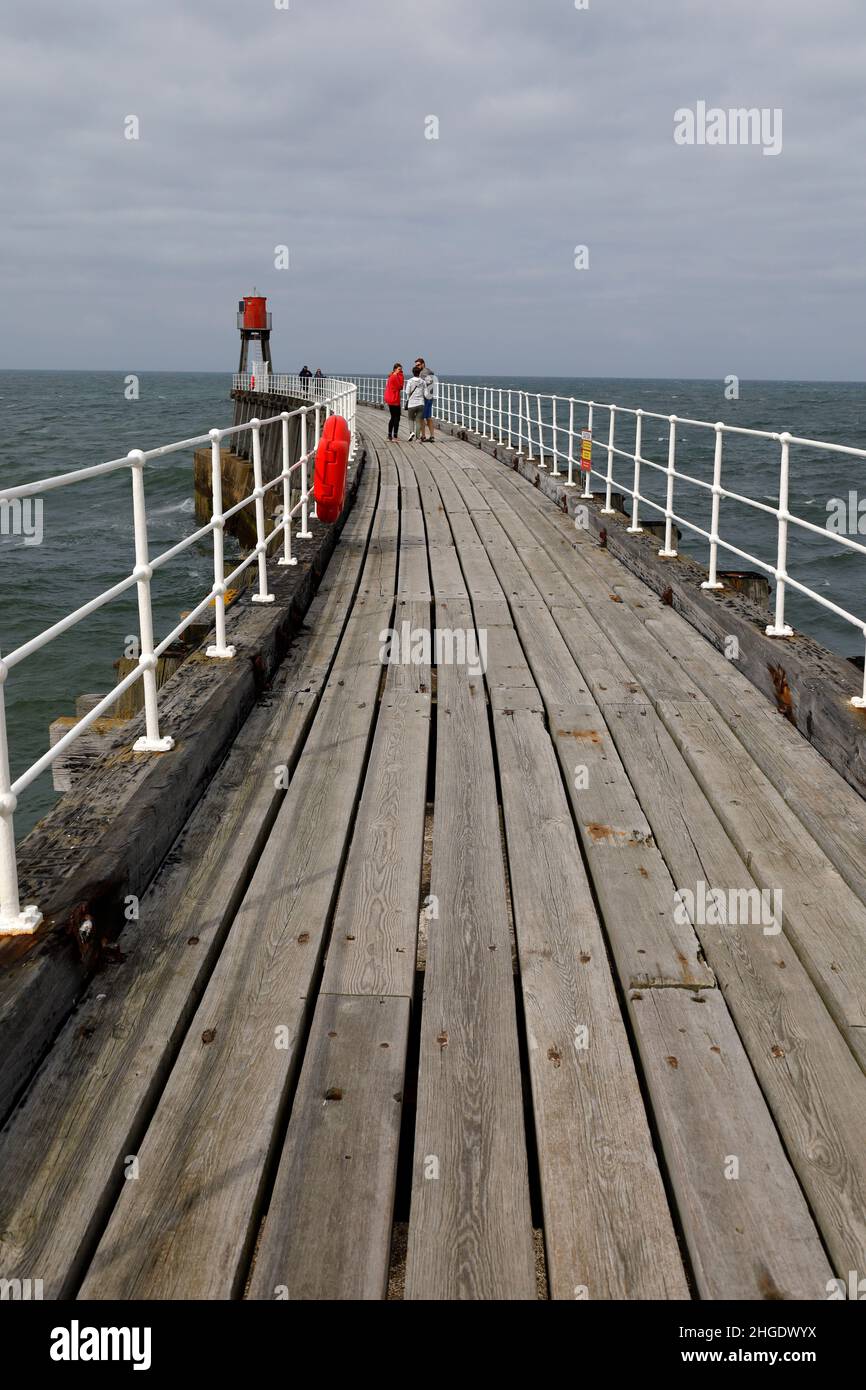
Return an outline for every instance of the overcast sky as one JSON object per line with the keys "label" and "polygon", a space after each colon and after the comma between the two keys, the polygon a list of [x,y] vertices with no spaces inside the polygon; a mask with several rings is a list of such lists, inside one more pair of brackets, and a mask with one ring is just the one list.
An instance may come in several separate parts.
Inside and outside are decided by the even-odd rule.
{"label": "overcast sky", "polygon": [[[287,11],[270,0],[24,0],[4,7],[0,38],[2,325],[0,367],[231,370],[236,366],[236,300],[256,287],[271,300],[275,367],[379,371],[420,351],[443,373],[863,379],[866,228],[866,2],[851,0],[595,0],[579,11],[572,0],[291,0]],[[677,145],[674,114],[701,101],[712,107],[781,108],[783,144],[777,157],[750,145]],[[275,247],[289,246],[290,269],[275,269]],[[124,138],[128,116],[138,117],[140,139]],[[577,245],[588,247],[589,267],[574,269]]]}

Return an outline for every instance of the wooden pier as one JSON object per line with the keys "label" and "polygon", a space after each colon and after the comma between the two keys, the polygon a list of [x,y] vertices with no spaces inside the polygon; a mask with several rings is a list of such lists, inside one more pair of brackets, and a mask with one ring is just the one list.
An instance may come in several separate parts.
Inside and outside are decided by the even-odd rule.
{"label": "wooden pier", "polygon": [[[826,1299],[829,1281],[866,1268],[866,805],[735,666],[520,475],[463,440],[386,445],[384,416],[361,409],[367,457],[353,507],[302,631],[121,937],[117,961],[94,977],[0,1136],[0,1277],[43,1279],[46,1297],[181,1299],[580,1299]],[[435,665],[419,634],[450,633]],[[745,922],[726,903],[778,906]],[[382,664],[387,631],[400,637],[399,659]],[[469,659],[474,642],[487,652],[483,672]]]}

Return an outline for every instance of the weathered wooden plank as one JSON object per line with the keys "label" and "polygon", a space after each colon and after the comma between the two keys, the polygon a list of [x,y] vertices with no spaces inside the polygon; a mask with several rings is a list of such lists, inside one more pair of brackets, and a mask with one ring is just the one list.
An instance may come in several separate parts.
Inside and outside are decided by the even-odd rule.
{"label": "weathered wooden plank", "polygon": [[688,1290],[629,1047],[607,961],[606,949],[550,741],[541,718],[531,712],[511,711],[494,715],[526,1027],[543,1206],[548,1278],[552,1298],[687,1298]]}
{"label": "weathered wooden plank", "polygon": [[296,1069],[311,985],[321,958],[326,927],[339,884],[348,833],[365,764],[382,666],[370,658],[391,607],[371,600],[396,572],[395,533],[397,513],[377,512],[369,554],[357,599],[299,764],[258,865],[139,1151],[140,1180],[125,1184],[83,1285],[83,1297],[207,1298],[237,1295],[255,1234],[263,1180]]}
{"label": "weathered wooden plank", "polygon": [[[430,925],[421,1032],[417,1113],[406,1285],[406,1298],[535,1298],[535,1282],[517,1031],[495,775],[482,679],[454,665],[439,667],[437,752],[431,890],[437,913]],[[438,605],[439,591],[434,565],[434,590]]]}
{"label": "weathered wooden plank", "polygon": [[[866,856],[862,853],[866,837],[866,803],[784,716],[757,691],[751,682],[671,608],[647,605],[641,611],[649,633],[674,657],[678,650],[686,656],[691,676],[789,806],[859,898],[866,903]],[[627,601],[637,607],[623,589]]]}
{"label": "weathered wooden plank", "polygon": [[344,995],[402,995],[411,999],[413,985],[425,809],[427,752],[430,738],[431,694],[425,696],[386,691],[381,704],[378,725],[335,919],[321,991]]}
{"label": "weathered wooden plank", "polygon": [[629,1004],[652,1103],[699,1291],[704,1299],[824,1299],[832,1270],[720,992],[663,990],[630,991]]}
{"label": "weathered wooden plank", "polygon": [[[609,665],[632,674],[640,671],[640,696],[702,699],[702,692],[691,679],[686,664],[672,659],[649,635],[624,603],[619,584],[621,565],[604,578],[584,560],[590,548],[584,533],[577,531],[547,502],[550,517],[536,510],[546,501],[524,483],[518,493],[513,473],[491,464],[496,488],[504,502],[496,518],[513,541],[527,530],[545,554],[545,563],[560,574],[561,588],[552,580],[538,586],[546,604],[557,610],[557,619],[574,653],[575,642],[580,644],[581,660],[585,644],[591,643],[607,656]],[[615,655],[624,655],[614,640],[614,631],[622,634],[626,660],[618,663]],[[528,504],[519,515],[508,503],[512,496],[518,506],[526,493]],[[599,676],[604,683],[604,659]],[[629,685],[625,675],[618,684]],[[593,631],[594,625],[601,629],[600,634]],[[657,602],[647,593],[648,602]]]}
{"label": "weathered wooden plank", "polygon": [[[425,650],[422,634],[430,635],[430,602],[416,597],[418,575],[407,574],[403,558],[418,551],[418,513],[406,528],[401,514],[398,591],[393,625],[399,641],[393,646],[369,764],[332,932],[321,990],[333,994],[403,995],[412,998],[432,704],[431,650]],[[402,599],[399,592],[404,581],[414,593],[411,599]]]}
{"label": "weathered wooden plank", "polygon": [[248,1296],[253,1299],[328,1300],[376,1300],[386,1295],[410,1005],[409,998],[323,995],[318,1000],[290,1124],[253,1269]]}
{"label": "weathered wooden plank", "polygon": [[779,896],[785,930],[836,1021],[866,1064],[866,1037],[856,1031],[866,1026],[866,908],[848,887],[712,707],[700,702],[679,703],[660,701],[659,711],[675,742],[759,887]]}
{"label": "weathered wooden plank", "polygon": [[437,757],[431,892],[438,914],[430,923],[421,1033],[418,1099],[406,1287],[406,1298],[534,1298],[535,1286],[516,1021],[494,770],[481,680],[450,666],[439,671]]}
{"label": "weathered wooden plank", "polygon": [[[430,654],[415,642],[430,630],[430,601],[415,596],[428,572],[422,513],[401,511],[398,592],[393,623],[395,633],[371,753],[335,913],[320,994],[265,1227],[258,1246],[251,1297],[273,1297],[276,1285],[290,1298],[383,1297],[386,1289],[401,1107],[407,1052],[408,1017],[414,982],[432,697]],[[405,468],[401,473],[401,497],[407,495]],[[383,1024],[391,1026],[388,1039],[382,1041]]]}
{"label": "weathered wooden plank", "polygon": [[400,552],[398,586],[398,594],[412,596],[429,601],[431,592],[425,530],[422,511],[419,506],[400,509]]}
{"label": "weathered wooden plank", "polygon": [[624,987],[645,988],[664,986],[694,988],[713,984],[714,977],[704,961],[690,920],[675,913],[675,887],[599,710],[593,704],[568,710],[551,710],[551,733],[570,796],[584,852],[596,889]]}
{"label": "weathered wooden plank", "polygon": [[[714,925],[698,922],[695,929],[717,978],[837,1270],[855,1267],[866,1244],[866,1080],[785,934],[766,935],[759,924],[721,921]],[[678,889],[695,894],[703,881],[710,890],[742,892],[756,886],[663,725],[651,710],[607,710],[611,733]]]}
{"label": "weathered wooden plank", "polygon": [[444,600],[451,598],[468,598],[468,589],[453,544],[444,545],[437,540],[429,545],[430,566],[437,606]]}

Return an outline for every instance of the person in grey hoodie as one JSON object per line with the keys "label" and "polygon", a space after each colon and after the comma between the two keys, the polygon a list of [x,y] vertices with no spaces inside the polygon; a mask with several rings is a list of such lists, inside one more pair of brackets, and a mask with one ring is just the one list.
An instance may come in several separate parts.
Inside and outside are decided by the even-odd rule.
{"label": "person in grey hoodie", "polygon": [[[434,441],[434,428],[433,417],[434,405],[438,395],[438,381],[434,372],[428,367],[423,359],[418,359],[416,370],[424,382],[425,401],[420,436],[421,442]],[[429,429],[429,436],[425,436],[425,429]]]}
{"label": "person in grey hoodie", "polygon": [[413,374],[405,385],[406,406],[411,428],[410,433],[408,437],[410,441],[415,439],[423,419],[425,400],[425,380],[418,374],[417,369],[413,369]]}

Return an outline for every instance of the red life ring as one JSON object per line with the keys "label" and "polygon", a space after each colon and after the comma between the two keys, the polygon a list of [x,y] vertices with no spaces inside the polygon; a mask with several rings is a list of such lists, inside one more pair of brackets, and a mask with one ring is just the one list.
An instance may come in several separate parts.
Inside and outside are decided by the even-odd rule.
{"label": "red life ring", "polygon": [[316,454],[314,474],[314,494],[317,518],[324,523],[336,522],[341,513],[344,505],[351,435],[347,421],[342,416],[332,415],[325,422]]}

